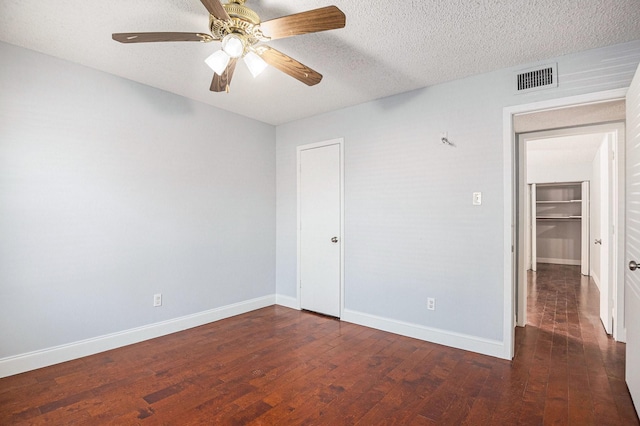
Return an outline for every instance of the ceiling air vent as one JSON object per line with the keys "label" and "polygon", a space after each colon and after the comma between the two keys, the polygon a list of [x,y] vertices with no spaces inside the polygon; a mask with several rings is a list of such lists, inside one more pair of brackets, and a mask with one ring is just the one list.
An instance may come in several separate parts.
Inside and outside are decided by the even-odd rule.
{"label": "ceiling air vent", "polygon": [[553,87],[557,87],[557,64],[553,63],[531,69],[521,70],[516,73],[516,93],[524,93]]}

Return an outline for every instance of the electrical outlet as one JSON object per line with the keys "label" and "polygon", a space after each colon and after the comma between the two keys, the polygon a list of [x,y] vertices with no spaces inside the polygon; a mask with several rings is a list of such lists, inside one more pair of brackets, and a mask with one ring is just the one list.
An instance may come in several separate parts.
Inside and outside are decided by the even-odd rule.
{"label": "electrical outlet", "polygon": [[482,203],[482,193],[480,192],[474,192],[473,195],[473,205],[481,205]]}
{"label": "electrical outlet", "polygon": [[427,309],[430,310],[435,310],[435,298],[428,298],[427,301]]}
{"label": "electrical outlet", "polygon": [[162,294],[160,293],[156,294],[155,293],[153,300],[153,305],[154,307],[158,307],[162,305]]}

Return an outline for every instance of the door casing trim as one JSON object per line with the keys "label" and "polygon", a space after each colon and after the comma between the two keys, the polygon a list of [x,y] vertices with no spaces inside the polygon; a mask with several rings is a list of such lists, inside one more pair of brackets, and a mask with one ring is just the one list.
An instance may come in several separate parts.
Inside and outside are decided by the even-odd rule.
{"label": "door casing trim", "polygon": [[517,274],[515,257],[517,256],[515,227],[517,222],[517,198],[515,194],[515,182],[518,160],[515,156],[516,152],[515,147],[516,140],[513,125],[513,116],[522,113],[561,108],[582,104],[599,102],[625,98],[628,88],[617,89],[561,98],[552,99],[526,104],[511,106],[503,108],[503,182],[504,204],[503,208],[504,228],[503,252],[504,270],[504,307],[503,326],[504,358],[512,359],[515,352],[516,298]]}

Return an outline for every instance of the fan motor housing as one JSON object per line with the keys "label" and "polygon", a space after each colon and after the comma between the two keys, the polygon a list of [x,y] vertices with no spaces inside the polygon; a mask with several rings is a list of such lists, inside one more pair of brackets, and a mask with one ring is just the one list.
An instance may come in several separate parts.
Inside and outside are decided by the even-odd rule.
{"label": "fan motor housing", "polygon": [[231,18],[237,18],[243,21],[247,21],[254,25],[258,25],[261,22],[258,14],[248,7],[244,6],[244,1],[240,2],[234,2],[223,4],[223,6],[227,13]]}
{"label": "fan motor housing", "polygon": [[210,28],[212,35],[215,40],[221,40],[228,34],[234,33],[243,36],[248,45],[253,45],[260,41],[267,41],[270,39],[264,36],[259,26],[261,21],[257,13],[244,5],[244,0],[236,0],[222,5],[230,18],[229,20],[222,20],[210,15]]}

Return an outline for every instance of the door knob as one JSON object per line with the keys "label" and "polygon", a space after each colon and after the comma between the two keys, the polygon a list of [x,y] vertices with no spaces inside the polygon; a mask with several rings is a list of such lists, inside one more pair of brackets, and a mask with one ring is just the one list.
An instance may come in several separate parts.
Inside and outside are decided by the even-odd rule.
{"label": "door knob", "polygon": [[602,240],[600,239],[596,239],[594,243],[595,244],[600,244],[600,245],[602,244]]}
{"label": "door knob", "polygon": [[637,262],[632,260],[632,261],[629,262],[629,268],[631,271],[635,271],[638,267],[639,265],[636,263]]}
{"label": "door knob", "polygon": [[337,243],[338,241],[338,237],[332,237],[331,240],[332,243]]}

